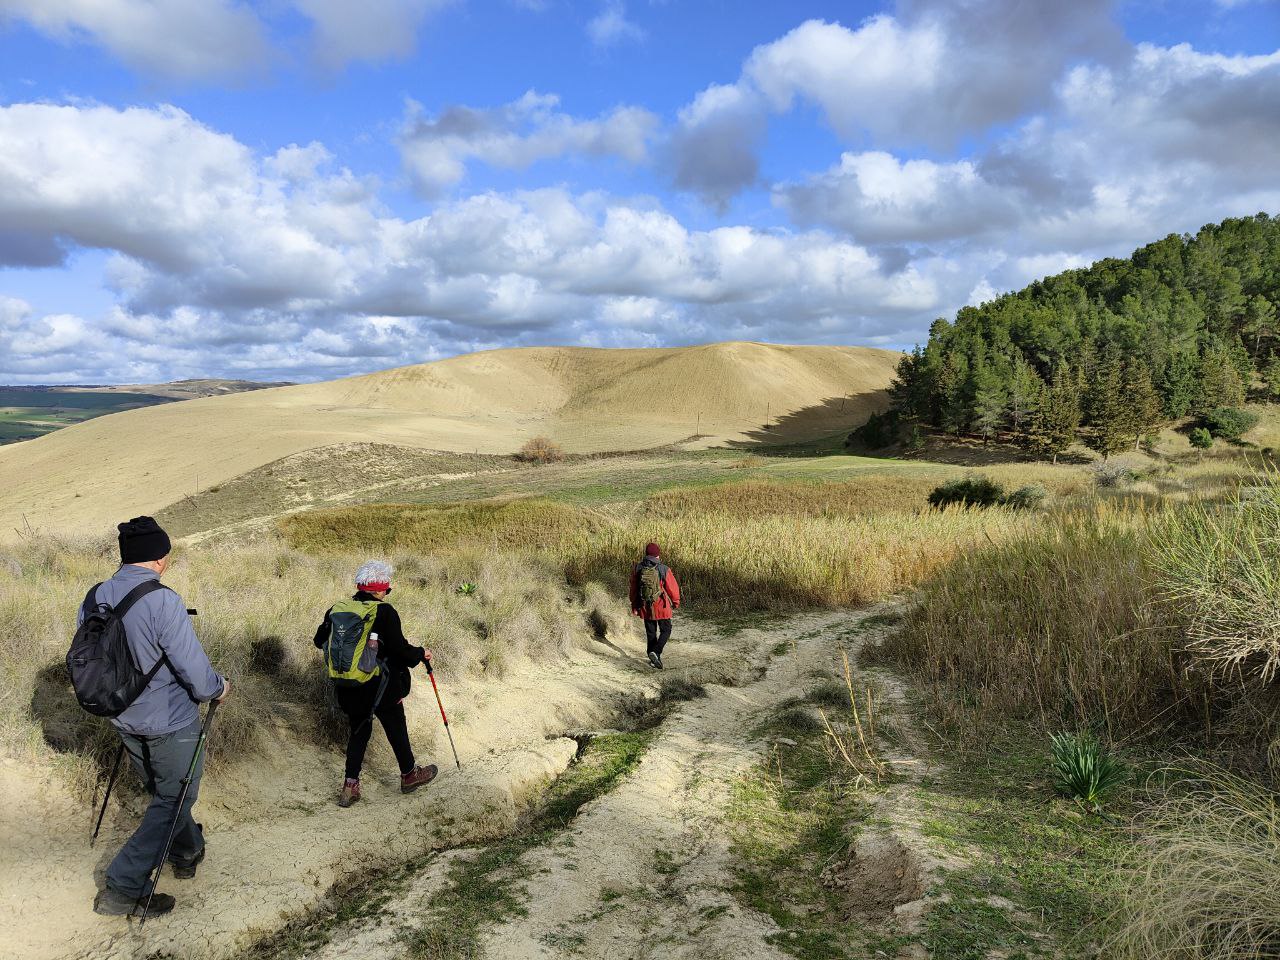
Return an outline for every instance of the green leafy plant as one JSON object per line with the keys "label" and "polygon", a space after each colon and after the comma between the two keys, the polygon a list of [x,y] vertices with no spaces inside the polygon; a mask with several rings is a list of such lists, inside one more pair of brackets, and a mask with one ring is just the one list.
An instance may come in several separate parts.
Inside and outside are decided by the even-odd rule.
{"label": "green leafy plant", "polygon": [[1034,509],[1042,506],[1049,496],[1048,492],[1044,486],[1037,484],[1033,484],[1018,488],[1003,498],[1004,505],[1014,509]]}
{"label": "green leafy plant", "polygon": [[942,484],[934,489],[928,496],[928,503],[932,506],[940,508],[952,505],[986,507],[1000,504],[1004,501],[1005,491],[1001,484],[984,475],[976,474]]}
{"label": "green leafy plant", "polygon": [[1239,441],[1247,431],[1257,425],[1259,417],[1252,412],[1233,407],[1218,407],[1204,414],[1202,418],[1202,424],[1212,436],[1230,441]]}
{"label": "green leafy plant", "polygon": [[477,589],[477,584],[470,582],[464,582],[458,586],[456,590],[457,594],[469,596],[476,593]]}
{"label": "green leafy plant", "polygon": [[1124,767],[1093,735],[1086,732],[1078,734],[1063,733],[1051,735],[1052,761],[1055,785],[1061,792],[1096,812],[1100,812],[1103,802],[1125,779]]}

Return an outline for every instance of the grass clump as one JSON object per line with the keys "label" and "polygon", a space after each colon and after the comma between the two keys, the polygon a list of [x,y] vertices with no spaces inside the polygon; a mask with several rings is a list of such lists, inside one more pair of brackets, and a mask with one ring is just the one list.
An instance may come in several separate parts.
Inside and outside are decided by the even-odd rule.
{"label": "grass clump", "polygon": [[1094,735],[1086,732],[1078,734],[1063,733],[1051,735],[1050,742],[1055,787],[1063,794],[1075,800],[1095,812],[1100,812],[1104,801],[1124,782],[1125,774],[1123,766]]}
{"label": "grass clump", "polygon": [[1119,960],[1259,960],[1280,956],[1280,807],[1272,791],[1221,770],[1195,771],[1190,782],[1175,780],[1144,822],[1144,839],[1127,859],[1128,871],[1109,954]]}

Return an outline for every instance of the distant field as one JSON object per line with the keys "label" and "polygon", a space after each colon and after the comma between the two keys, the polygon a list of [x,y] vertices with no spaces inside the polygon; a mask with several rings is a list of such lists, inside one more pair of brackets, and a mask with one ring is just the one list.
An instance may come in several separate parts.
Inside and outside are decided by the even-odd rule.
{"label": "distant field", "polygon": [[0,387],[0,444],[35,438],[75,423],[130,409],[171,402],[173,398],[146,393],[128,393],[81,390],[72,391],[62,388],[38,387],[22,388]]}

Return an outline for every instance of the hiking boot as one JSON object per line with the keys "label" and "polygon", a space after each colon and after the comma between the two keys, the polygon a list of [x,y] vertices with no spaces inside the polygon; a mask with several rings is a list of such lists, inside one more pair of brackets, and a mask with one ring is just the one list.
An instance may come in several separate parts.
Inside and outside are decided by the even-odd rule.
{"label": "hiking boot", "polygon": [[656,669],[662,669],[660,658],[657,653],[653,651],[649,651],[647,656],[650,663]]}
{"label": "hiking boot", "polygon": [[408,773],[401,776],[401,793],[408,794],[432,781],[437,774],[438,770],[435,764],[430,764],[424,767],[418,766]]}
{"label": "hiking boot", "polygon": [[202,847],[200,851],[189,861],[182,863],[171,861],[172,865],[172,873],[175,879],[191,879],[195,877],[198,866],[205,860],[206,848]]}
{"label": "hiking boot", "polygon": [[201,837],[202,845],[198,853],[188,860],[183,861],[171,858],[173,876],[177,879],[191,879],[195,877],[197,869],[205,857],[206,849],[203,843],[203,824],[196,823],[196,828]]}
{"label": "hiking boot", "polygon": [[349,779],[344,781],[338,801],[338,805],[343,808],[347,808],[361,799],[360,785],[358,780],[351,780]]}
{"label": "hiking boot", "polygon": [[[95,913],[106,916],[131,916],[142,917],[145,898],[136,898],[119,892],[107,886],[95,898],[93,909]],[[175,908],[176,900],[171,894],[155,893],[146,914],[147,919],[153,917],[169,913]]]}

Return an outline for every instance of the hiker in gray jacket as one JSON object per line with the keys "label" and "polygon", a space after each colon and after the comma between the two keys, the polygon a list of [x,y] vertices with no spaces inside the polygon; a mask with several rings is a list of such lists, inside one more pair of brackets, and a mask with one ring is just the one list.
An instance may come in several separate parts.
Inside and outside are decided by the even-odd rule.
{"label": "hiker in gray jacket", "polygon": [[[95,899],[94,911],[107,915],[128,915],[149,891],[150,874],[174,820],[175,806],[200,733],[199,703],[226,698],[231,684],[214,670],[193,629],[183,599],[171,589],[163,588],[142,595],[125,613],[122,620],[137,667],[144,672],[157,671],[139,697],[112,721],[151,800],[138,827],[106,869],[106,886]],[[118,525],[121,566],[113,577],[91,590],[79,612],[78,623],[92,604],[116,605],[137,586],[162,577],[169,565],[170,539],[153,518],[143,516]],[[191,879],[206,853],[202,830],[192,816],[203,768],[202,755],[180,813],[169,858],[175,878]],[[173,896],[156,892],[151,901],[148,917],[171,911],[176,903]]]}

